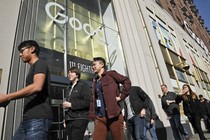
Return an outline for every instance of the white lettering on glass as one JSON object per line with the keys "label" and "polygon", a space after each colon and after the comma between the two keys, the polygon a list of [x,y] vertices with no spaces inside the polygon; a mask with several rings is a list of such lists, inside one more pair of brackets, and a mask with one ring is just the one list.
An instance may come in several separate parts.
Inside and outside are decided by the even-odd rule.
{"label": "white lettering on glass", "polygon": [[[61,5],[57,3],[53,2],[50,2],[46,4],[45,9],[46,12],[49,17],[50,18],[55,22],[61,24],[67,24],[65,23],[69,22],[69,25],[74,29],[78,31],[81,31],[83,29],[85,33],[89,36],[93,36],[95,35],[98,40],[98,44],[99,43],[103,45],[105,44],[104,41],[105,40],[104,37],[104,32],[100,29],[99,28],[95,29],[89,24],[88,23],[84,23],[83,26],[79,19],[75,18],[76,17],[71,17],[69,18],[64,14],[60,12],[57,13],[55,17],[54,18],[50,11],[50,7],[55,6],[60,8],[62,10],[60,11],[65,11],[66,9]],[[58,18],[59,16],[63,18],[62,19]],[[59,11],[58,9],[57,11]],[[76,25],[78,26],[75,26]]]}

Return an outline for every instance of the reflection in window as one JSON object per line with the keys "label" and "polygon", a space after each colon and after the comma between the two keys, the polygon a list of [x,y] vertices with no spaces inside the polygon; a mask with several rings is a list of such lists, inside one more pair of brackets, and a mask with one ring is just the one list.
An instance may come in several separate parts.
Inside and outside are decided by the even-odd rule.
{"label": "reflection in window", "polygon": [[194,67],[194,74],[196,78],[197,81],[201,81],[201,75],[200,77],[199,69],[196,67]]}
{"label": "reflection in window", "polygon": [[169,73],[170,78],[175,79],[176,79],[175,76],[172,66],[173,65],[166,64],[167,68],[167,69]]}
{"label": "reflection in window", "polygon": [[157,39],[160,40],[161,40],[161,35],[158,29],[157,28],[157,24],[155,20],[151,17],[150,18],[153,28],[155,34]]}
{"label": "reflection in window", "polygon": [[185,54],[183,53],[181,47],[180,49],[180,45],[175,35],[171,34],[171,38],[173,45],[173,46],[175,49],[177,54],[178,54],[183,57],[185,57],[183,55]]}
{"label": "reflection in window", "polygon": [[159,25],[160,29],[164,39],[166,47],[174,51],[175,51],[173,46],[173,42],[171,38],[167,29],[165,28],[160,24]]}
{"label": "reflection in window", "polygon": [[208,78],[206,73],[205,72],[200,70],[201,75],[203,80],[206,82],[208,82]]}
{"label": "reflection in window", "polygon": [[167,52],[166,47],[165,47],[162,45],[160,45],[161,51],[163,55],[164,59],[167,63],[172,64],[170,60],[169,56]]}
{"label": "reflection in window", "polygon": [[180,92],[179,89],[178,85],[176,80],[171,78],[170,80],[174,90],[174,92],[178,94]]}
{"label": "reflection in window", "polygon": [[[125,69],[126,67],[123,53],[118,29],[111,1],[97,0],[84,1],[82,0],[67,0],[65,4],[63,0],[58,0],[55,2],[51,0],[47,1],[39,1],[37,21],[35,37],[39,44],[46,49],[42,56],[45,60],[53,58],[52,61],[59,62],[59,66],[52,63],[49,63],[51,70],[50,72],[57,75],[63,75],[63,69],[68,69],[68,66],[72,66],[70,64],[77,64],[81,66],[81,64],[85,65],[89,69],[93,57],[102,57],[106,59],[111,69],[120,70],[120,74],[127,74]],[[82,62],[74,62],[74,60],[78,60]],[[69,65],[63,68],[65,63]],[[65,62],[70,61],[70,57],[72,62]]]}
{"label": "reflection in window", "polygon": [[192,77],[191,76],[187,74],[188,80],[191,85],[194,85],[193,80],[192,82]]}
{"label": "reflection in window", "polygon": [[175,69],[177,76],[180,81],[188,83],[187,82],[185,75],[182,71]]}
{"label": "reflection in window", "polygon": [[203,89],[206,89],[206,86],[203,80],[201,83]]}
{"label": "reflection in window", "polygon": [[210,91],[210,85],[207,83],[205,83],[208,91]]}
{"label": "reflection in window", "polygon": [[169,50],[169,53],[171,57],[173,64],[175,65],[180,63],[179,58],[179,56],[173,52]]}
{"label": "reflection in window", "polygon": [[[61,52],[63,52],[63,45],[64,47],[63,38],[63,27],[57,23],[52,21],[48,16],[45,11],[45,9],[46,1],[40,1],[39,6],[37,22],[35,38],[35,39],[40,42],[38,43],[42,46],[49,49],[54,50]],[[51,7],[49,10],[55,18],[58,18],[58,16],[56,16],[59,11],[57,10],[62,10],[55,7]],[[58,3],[63,1],[58,0]]]}
{"label": "reflection in window", "polygon": [[[157,21],[150,15],[149,17],[153,27],[153,29],[155,33],[157,39],[168,48],[175,52],[178,52],[176,53],[180,54],[180,46],[178,40],[176,38],[174,30],[173,30],[169,25],[167,30],[167,27],[164,21],[163,21],[158,17],[156,15]],[[151,14],[151,13],[152,12],[148,13]],[[147,10],[149,11],[148,8]]]}

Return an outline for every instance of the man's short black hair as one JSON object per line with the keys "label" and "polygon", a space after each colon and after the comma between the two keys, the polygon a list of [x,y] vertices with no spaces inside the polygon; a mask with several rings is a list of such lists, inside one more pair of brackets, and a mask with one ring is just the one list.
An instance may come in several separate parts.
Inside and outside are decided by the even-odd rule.
{"label": "man's short black hair", "polygon": [[21,49],[25,47],[30,48],[31,47],[35,47],[35,49],[34,54],[35,52],[38,56],[39,55],[40,49],[39,45],[36,41],[32,40],[28,40],[21,42],[19,46],[18,45],[18,50],[21,51]]}
{"label": "man's short black hair", "polygon": [[97,57],[93,58],[93,61],[100,61],[104,64],[104,68],[106,68],[106,62],[104,58],[100,57]]}
{"label": "man's short black hair", "polygon": [[201,95],[200,93],[199,98],[203,97],[202,93]]}

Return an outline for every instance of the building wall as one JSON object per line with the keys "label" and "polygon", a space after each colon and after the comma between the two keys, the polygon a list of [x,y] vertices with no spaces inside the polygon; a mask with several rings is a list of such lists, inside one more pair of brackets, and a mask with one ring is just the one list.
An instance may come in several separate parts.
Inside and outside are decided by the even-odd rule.
{"label": "building wall", "polygon": [[132,85],[136,85],[140,86],[145,90],[146,90],[149,95],[153,100],[155,105],[157,108],[156,109],[159,115],[163,114],[160,104],[159,99],[157,99],[157,94],[161,93],[159,86],[161,83],[158,78],[157,72],[156,70],[156,66],[152,58],[153,57],[150,51],[150,47],[151,43],[148,39],[145,32],[147,30],[143,20],[142,14],[139,10],[137,5],[136,4],[137,1],[129,1],[126,0],[122,1],[113,1],[118,22],[124,50],[130,78],[132,82]]}
{"label": "building wall", "polygon": [[205,29],[204,22],[205,22],[199,14],[199,12],[195,5],[194,6],[193,0],[171,0],[167,1],[163,0],[160,0],[161,7],[163,7],[173,18],[180,26],[183,26],[183,21],[185,20],[194,33],[202,40],[208,49],[209,51],[210,49],[210,43],[209,45],[210,36],[207,31],[210,29]]}
{"label": "building wall", "polygon": [[[207,73],[208,80],[209,82],[209,61],[204,62],[204,60],[209,59],[209,57],[206,53],[196,41],[180,26],[176,23],[170,15],[159,6],[156,2],[152,1],[144,1],[145,5],[141,5],[143,9],[146,5],[147,9],[149,9],[154,12],[154,16],[156,14],[161,20],[165,22],[168,27],[172,28],[175,31],[173,31],[176,36],[177,40],[174,42],[176,43],[174,53],[175,53],[179,56],[181,56],[182,54],[178,51],[179,47],[183,54],[182,58],[183,57],[190,66],[189,73],[194,74],[195,70],[195,66],[193,65],[196,65],[201,69]],[[158,49],[159,49],[157,42],[157,38],[155,37],[154,36],[154,32],[151,27],[150,28],[151,22],[149,18],[148,20],[148,10],[143,10],[141,11],[144,11],[144,16],[149,35],[152,43],[152,46],[154,50],[154,52],[158,57],[162,55]],[[171,82],[167,81],[170,79],[170,76],[166,74],[170,72],[163,66],[165,66],[165,62],[157,58],[157,62],[159,66],[161,75],[163,80],[162,82],[165,83],[172,84],[171,88],[168,89],[173,90],[174,86]],[[197,82],[196,78],[192,77],[192,78],[194,82],[195,89],[194,91],[198,94],[202,94],[206,95],[206,98],[209,98],[209,92],[205,92],[202,87],[202,82],[199,81],[197,85],[196,82]],[[189,55],[189,50],[195,50],[196,54],[200,57],[197,57],[198,64],[193,64],[191,59]],[[189,45],[190,43],[191,47],[186,48],[186,43],[182,40],[185,40]],[[177,81],[179,87],[181,87],[181,81]],[[173,65],[175,65],[174,62]],[[169,28],[167,29],[170,30]]]}
{"label": "building wall", "polygon": [[[15,37],[17,25],[19,10],[21,0],[11,1],[13,0],[4,0],[0,2],[0,18],[1,16],[0,25],[1,30],[0,39],[1,44],[0,47],[0,69],[2,69],[1,81],[0,86],[0,93],[6,93],[9,85],[8,86],[8,82],[10,77],[10,71],[12,55]],[[0,136],[2,136],[4,112],[5,110],[4,108],[0,108]]]}
{"label": "building wall", "polygon": [[[196,41],[178,24],[174,20],[172,16],[160,7],[155,1],[140,0],[126,1],[128,0],[117,1],[113,1],[114,4],[120,31],[121,36],[129,73],[129,77],[130,77],[133,85],[138,85],[145,89],[154,102],[157,112],[166,127],[169,127],[169,123],[166,119],[166,116],[162,110],[159,99],[158,98],[158,94],[161,94],[160,85],[163,83],[167,84],[169,89],[170,90],[174,91],[175,86],[179,90],[184,83],[179,80],[175,80],[175,84],[171,79],[162,53],[160,49],[160,46],[153,30],[151,21],[149,17],[150,15],[148,9],[152,11],[154,15],[156,15],[169,27],[173,29],[174,34],[176,34],[176,39],[177,46],[179,46],[184,56],[183,56],[186,61],[190,66],[189,72],[192,73],[196,70],[195,69],[188,52],[189,51],[185,44],[184,45],[183,39],[187,41],[197,53],[196,54],[200,56],[199,59],[203,65],[198,66],[206,72],[209,80],[209,61],[204,64],[203,58],[209,59],[209,57]],[[192,77],[194,83],[193,86],[196,93],[200,94],[204,94],[206,98],[209,98],[209,92],[205,92],[202,87],[200,82],[196,83],[196,79]],[[181,55],[179,51],[174,50],[175,54],[179,57]],[[186,119],[183,114],[183,123]],[[170,135],[170,129],[166,132]]]}
{"label": "building wall", "polygon": [[[184,38],[188,43],[189,44],[191,44],[196,51],[197,49],[198,54],[207,58],[209,57],[207,56],[206,56],[205,52],[195,41],[186,31],[184,31],[182,27],[180,27],[166,11],[162,10],[162,8],[153,1],[145,1],[145,6],[155,13],[158,17],[174,30],[177,39],[176,46],[178,50],[179,46],[183,54],[183,56],[186,60],[189,65],[190,65],[190,70],[189,68],[190,73],[193,73],[195,70],[188,52],[188,50],[185,45],[183,41]],[[168,74],[169,72],[165,66],[166,64],[164,61],[164,60],[157,59],[158,66],[160,69],[160,71],[163,81],[161,82],[166,83],[170,86],[169,88],[170,90],[174,90],[174,86],[170,80],[170,76]],[[163,55],[159,51],[159,49],[156,37],[154,37],[154,32],[150,26],[151,22],[148,18],[148,10],[145,10],[145,21],[149,31],[149,35],[151,38],[152,45],[155,51],[155,53],[158,57]],[[199,87],[200,85],[195,84],[195,80],[193,77],[194,85],[196,90],[194,91],[198,93],[198,94],[203,93],[205,92]],[[209,75],[208,68],[206,64],[204,64],[203,67],[204,71],[207,72],[208,77]],[[181,81],[177,81],[178,87],[181,88],[182,84],[181,85]],[[182,55],[179,53],[180,52],[175,50],[174,52],[178,55]],[[203,60],[202,56],[201,58],[200,56],[200,60]],[[208,96],[205,96],[208,98],[209,94]],[[208,64],[209,66],[209,61]]]}

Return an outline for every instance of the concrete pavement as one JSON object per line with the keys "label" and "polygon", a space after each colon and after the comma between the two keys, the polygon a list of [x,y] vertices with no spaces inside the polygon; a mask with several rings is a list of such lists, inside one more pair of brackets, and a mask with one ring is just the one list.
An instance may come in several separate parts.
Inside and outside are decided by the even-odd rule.
{"label": "concrete pavement", "polygon": [[[199,137],[199,135],[197,134],[193,134],[192,138],[191,136],[190,139],[191,140],[200,140]],[[209,140],[210,140],[210,133],[204,132],[205,137]]]}

